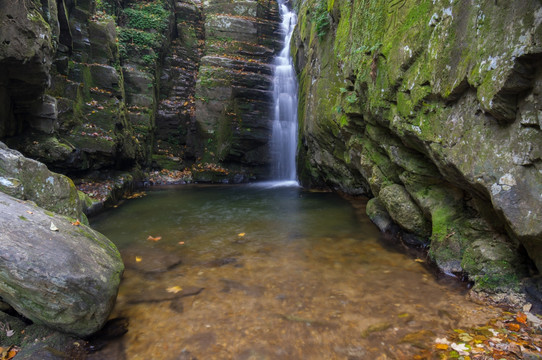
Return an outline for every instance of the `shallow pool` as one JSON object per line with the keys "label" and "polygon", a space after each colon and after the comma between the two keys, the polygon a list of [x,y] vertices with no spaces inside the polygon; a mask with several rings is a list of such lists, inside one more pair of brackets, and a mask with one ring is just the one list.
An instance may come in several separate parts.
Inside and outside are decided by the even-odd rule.
{"label": "shallow pool", "polygon": [[379,230],[365,217],[364,200],[347,200],[333,193],[307,192],[295,186],[256,185],[218,186],[189,185],[149,191],[145,197],[134,199],[92,220],[92,226],[107,235],[119,248],[127,265],[113,317],[127,317],[130,322],[128,333],[121,340],[120,349],[128,359],[411,359],[421,348],[433,346],[435,337],[457,327],[482,323],[497,311],[468,301],[460,284],[439,280],[426,267],[422,259],[407,255],[381,240]]}

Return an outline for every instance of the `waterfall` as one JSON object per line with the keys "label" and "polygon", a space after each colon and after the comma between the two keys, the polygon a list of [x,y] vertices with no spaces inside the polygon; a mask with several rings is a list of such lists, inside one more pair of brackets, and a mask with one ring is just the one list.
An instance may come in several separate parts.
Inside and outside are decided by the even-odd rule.
{"label": "waterfall", "polygon": [[273,163],[272,176],[273,180],[288,181],[296,181],[296,161],[297,135],[297,80],[290,54],[290,42],[297,19],[296,14],[286,6],[287,0],[279,0],[279,11],[282,21],[280,27],[281,34],[284,34],[284,47],[276,58],[274,63],[275,67],[273,83],[274,89],[274,114],[272,135],[271,142],[271,154]]}

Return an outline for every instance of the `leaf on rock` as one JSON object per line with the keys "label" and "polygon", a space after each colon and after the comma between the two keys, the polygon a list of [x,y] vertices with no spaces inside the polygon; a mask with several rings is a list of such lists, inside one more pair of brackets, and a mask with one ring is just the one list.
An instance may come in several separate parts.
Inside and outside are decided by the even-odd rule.
{"label": "leaf on rock", "polygon": [[29,214],[33,214],[33,212],[29,210],[25,211]]}
{"label": "leaf on rock", "polygon": [[515,317],[516,321],[522,324],[526,324],[527,320],[527,315],[523,313],[519,312],[518,312]]}
{"label": "leaf on rock", "polygon": [[151,236],[148,236],[147,240],[153,241],[156,242],[162,239],[162,237],[160,236],[155,237]]}
{"label": "leaf on rock", "polygon": [[77,221],[71,222],[72,225],[77,226],[81,225],[80,221],[79,220],[75,220]]}
{"label": "leaf on rock", "polygon": [[59,228],[56,226],[55,225],[52,221],[50,225],[50,230],[53,231],[59,231]]}
{"label": "leaf on rock", "polygon": [[175,294],[183,290],[182,289],[180,286],[173,286],[166,289],[166,291],[170,293],[175,293]]}

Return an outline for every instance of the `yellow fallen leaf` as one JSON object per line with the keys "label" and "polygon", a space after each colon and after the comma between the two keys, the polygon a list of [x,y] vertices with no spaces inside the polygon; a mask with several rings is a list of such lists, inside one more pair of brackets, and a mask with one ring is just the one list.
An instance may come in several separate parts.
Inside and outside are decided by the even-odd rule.
{"label": "yellow fallen leaf", "polygon": [[449,346],[447,344],[443,344],[437,343],[439,344],[435,344],[435,347],[438,349],[443,350],[447,350]]}
{"label": "yellow fallen leaf", "polygon": [[180,286],[179,286],[173,286],[166,289],[166,291],[170,293],[177,293],[183,290],[182,289]]}
{"label": "yellow fallen leaf", "polygon": [[424,263],[424,260],[417,258],[414,260],[415,262]]}
{"label": "yellow fallen leaf", "polygon": [[135,257],[136,262],[141,262],[142,260],[142,258],[138,256]]}
{"label": "yellow fallen leaf", "polygon": [[241,237],[245,236],[245,233],[240,233],[237,235]]}

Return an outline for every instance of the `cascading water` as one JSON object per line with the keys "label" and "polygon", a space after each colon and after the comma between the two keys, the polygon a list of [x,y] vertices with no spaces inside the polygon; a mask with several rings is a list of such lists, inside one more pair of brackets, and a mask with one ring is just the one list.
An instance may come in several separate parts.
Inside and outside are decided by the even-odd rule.
{"label": "cascading water", "polygon": [[287,7],[287,0],[279,0],[279,10],[282,20],[280,29],[284,36],[284,47],[275,60],[274,85],[274,117],[271,144],[271,152],[273,163],[273,169],[272,174],[273,180],[286,181],[296,181],[296,165],[297,129],[297,80],[296,76],[290,55],[290,40],[297,21],[296,14]]}

